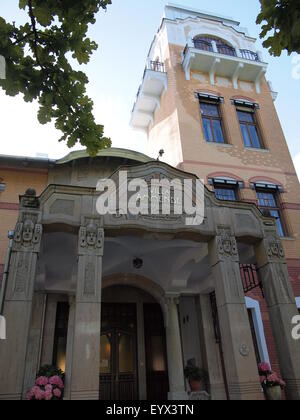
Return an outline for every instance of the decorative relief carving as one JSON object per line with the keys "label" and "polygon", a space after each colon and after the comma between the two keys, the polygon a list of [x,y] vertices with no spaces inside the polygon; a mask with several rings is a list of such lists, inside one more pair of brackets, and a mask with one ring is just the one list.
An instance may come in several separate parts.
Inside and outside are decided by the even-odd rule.
{"label": "decorative relief carving", "polygon": [[14,250],[19,251],[39,251],[42,235],[43,228],[41,224],[37,223],[38,219],[38,215],[33,213],[22,213],[20,220],[17,224],[15,229],[14,242]]}
{"label": "decorative relief carving", "polygon": [[20,256],[19,260],[17,264],[15,276],[15,283],[14,292],[17,293],[24,293],[26,289],[26,283],[28,278],[29,272],[29,266],[28,255],[30,254],[21,253]]}
{"label": "decorative relief carving", "polygon": [[241,356],[245,357],[248,357],[250,353],[250,350],[247,344],[242,344],[240,347],[240,351],[239,349]]}
{"label": "decorative relief carving", "polygon": [[267,240],[267,249],[268,257],[271,259],[280,260],[284,260],[285,258],[285,253],[280,239],[275,235],[270,237]]}
{"label": "decorative relief carving", "polygon": [[102,255],[103,251],[104,243],[104,230],[100,226],[99,220],[95,219],[85,219],[85,225],[81,226],[79,233],[79,254],[84,255],[95,253],[95,255]]}
{"label": "decorative relief carving", "polygon": [[218,247],[218,251],[219,257],[223,258],[236,257],[238,256],[238,252],[237,245],[235,237],[231,234],[231,229],[229,228],[219,228],[217,233],[218,233],[217,239]]}
{"label": "decorative relief carving", "polygon": [[96,273],[95,266],[93,263],[89,262],[86,266],[85,269],[84,288],[84,294],[87,295],[94,295],[95,293],[95,283]]}

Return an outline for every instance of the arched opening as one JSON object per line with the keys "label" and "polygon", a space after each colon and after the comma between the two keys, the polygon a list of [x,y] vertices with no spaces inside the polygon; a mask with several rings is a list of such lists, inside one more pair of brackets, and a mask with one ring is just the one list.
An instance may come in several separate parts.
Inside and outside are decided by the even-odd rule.
{"label": "arched opening", "polygon": [[101,328],[100,353],[100,400],[107,400],[166,400],[169,390],[165,330],[163,312],[160,304],[150,293],[131,285],[120,285],[116,279],[113,286],[112,283],[102,290]]}
{"label": "arched opening", "polygon": [[236,57],[237,55],[235,48],[234,48],[226,41],[218,37],[213,36],[209,35],[199,35],[193,38],[193,40],[195,48],[211,52],[215,52],[213,46],[213,41],[216,45],[217,51],[221,54],[232,56]]}

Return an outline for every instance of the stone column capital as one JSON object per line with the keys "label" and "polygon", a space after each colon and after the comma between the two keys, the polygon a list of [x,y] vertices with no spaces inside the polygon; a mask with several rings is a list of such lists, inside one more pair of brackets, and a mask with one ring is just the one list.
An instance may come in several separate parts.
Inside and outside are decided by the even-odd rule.
{"label": "stone column capital", "polygon": [[86,255],[103,256],[104,246],[104,230],[101,225],[101,221],[99,218],[91,217],[83,217],[82,222],[79,232],[78,251],[78,255]]}
{"label": "stone column capital", "polygon": [[17,252],[30,253],[39,253],[40,251],[41,242],[43,230],[43,227],[41,223],[42,215],[40,211],[28,209],[29,210],[21,210],[20,212],[18,221],[15,228],[13,248],[13,251]]}
{"label": "stone column capital", "polygon": [[283,247],[282,242],[276,231],[275,230],[265,231],[264,237],[256,246],[256,256],[259,269],[269,263],[279,263],[286,264],[285,252]]}
{"label": "stone column capital", "polygon": [[176,294],[167,294],[165,298],[166,303],[169,308],[170,305],[174,305],[178,306],[180,302],[180,295]]}
{"label": "stone column capital", "polygon": [[209,252],[212,266],[216,265],[219,262],[226,261],[239,262],[239,258],[237,244],[236,239],[232,232],[231,227],[223,226],[219,226],[217,229],[217,234],[209,243]]}

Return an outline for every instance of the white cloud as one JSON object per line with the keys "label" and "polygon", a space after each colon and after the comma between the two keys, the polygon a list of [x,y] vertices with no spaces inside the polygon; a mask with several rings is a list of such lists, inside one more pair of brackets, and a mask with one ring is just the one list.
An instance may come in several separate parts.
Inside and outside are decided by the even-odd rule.
{"label": "white cloud", "polygon": [[293,160],[294,162],[294,166],[295,164],[296,171],[298,175],[299,181],[300,179],[300,153],[296,155]]}

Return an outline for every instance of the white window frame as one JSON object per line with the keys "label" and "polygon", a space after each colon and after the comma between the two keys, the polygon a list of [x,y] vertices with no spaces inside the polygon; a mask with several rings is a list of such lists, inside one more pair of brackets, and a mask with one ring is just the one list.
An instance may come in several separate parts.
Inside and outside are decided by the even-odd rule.
{"label": "white window frame", "polygon": [[268,349],[265,335],[263,322],[260,307],[259,301],[253,299],[246,296],[246,307],[252,311],[254,325],[257,341],[260,357],[262,361],[268,363],[271,367]]}

